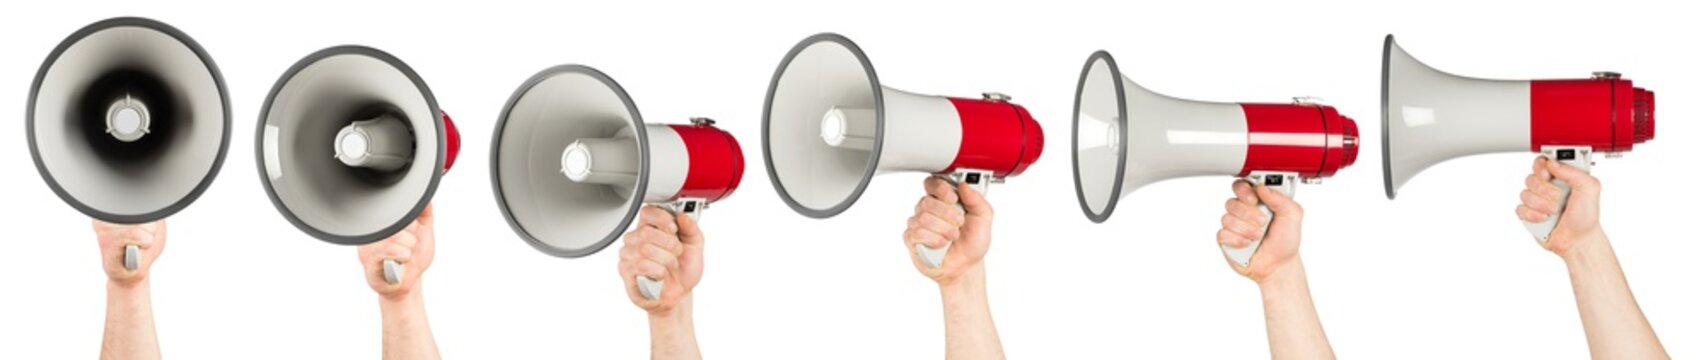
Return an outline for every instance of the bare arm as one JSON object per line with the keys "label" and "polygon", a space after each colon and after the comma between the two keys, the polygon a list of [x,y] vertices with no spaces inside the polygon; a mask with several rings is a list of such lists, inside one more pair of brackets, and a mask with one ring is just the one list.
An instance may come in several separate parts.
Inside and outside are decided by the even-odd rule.
{"label": "bare arm", "polygon": [[[702,278],[704,269],[704,236],[695,219],[685,214],[673,214],[657,206],[649,206],[641,211],[638,227],[624,235],[624,243],[618,264],[618,272],[623,279],[630,299],[634,304],[647,312],[651,338],[652,359],[680,359],[693,360],[702,358],[695,334],[692,312],[692,291]],[[636,279],[637,275],[661,281],[663,285],[658,299],[647,299],[637,290]]]}
{"label": "bare arm", "polygon": [[1221,244],[1236,247],[1250,246],[1252,239],[1263,235],[1260,229],[1271,221],[1258,208],[1258,200],[1272,209],[1273,217],[1261,244],[1248,267],[1242,267],[1228,259],[1228,264],[1235,270],[1255,281],[1261,291],[1271,356],[1276,359],[1329,359],[1335,356],[1314,307],[1300,254],[1302,207],[1284,195],[1264,187],[1253,188],[1249,183],[1239,180],[1233,183],[1235,198],[1226,201],[1227,214],[1222,217],[1223,227],[1216,236]]}
{"label": "bare arm", "polygon": [[[382,319],[382,358],[389,360],[439,359],[440,355],[430,328],[427,318],[421,284],[421,275],[430,267],[434,253],[433,209],[430,203],[414,222],[398,233],[384,240],[358,247],[358,256],[363,266],[367,283],[378,295]],[[403,265],[400,284],[388,284],[384,278],[382,265],[385,260],[394,260]]]}
{"label": "bare arm", "polygon": [[[905,244],[918,270],[938,283],[941,289],[945,321],[946,359],[1004,359],[1005,355],[992,318],[986,290],[986,271],[982,261],[990,246],[993,209],[982,195],[968,185],[956,187],[939,178],[929,176],[924,183],[927,195],[921,198],[904,234]],[[930,248],[939,248],[951,244],[939,268],[930,268],[917,258],[916,245],[921,244]],[[964,212],[954,205],[963,204]]]}
{"label": "bare arm", "polygon": [[[102,339],[100,359],[161,359],[152,311],[148,270],[164,249],[166,234],[164,221],[137,225],[122,225],[94,221],[93,226],[98,238],[101,250],[103,266],[108,276],[105,326]],[[138,269],[134,271],[126,269],[123,264],[126,245],[136,245],[140,247]]]}
{"label": "bare arm", "polygon": [[1522,204],[1517,207],[1518,217],[1526,221],[1536,222],[1548,216],[1563,197],[1563,191],[1549,182],[1555,177],[1573,188],[1566,209],[1544,247],[1560,256],[1564,261],[1568,270],[1592,357],[1598,359],[1668,359],[1666,352],[1636,301],[1610,243],[1598,220],[1600,183],[1586,172],[1543,158],[1538,158],[1522,195]]}

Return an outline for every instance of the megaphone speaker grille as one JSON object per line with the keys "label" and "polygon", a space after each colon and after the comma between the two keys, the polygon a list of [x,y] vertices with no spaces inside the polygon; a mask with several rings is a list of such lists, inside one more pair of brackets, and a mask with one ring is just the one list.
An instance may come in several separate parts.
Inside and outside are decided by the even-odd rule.
{"label": "megaphone speaker grille", "polygon": [[[577,257],[593,254],[611,244],[634,219],[640,209],[648,181],[651,157],[646,132],[637,108],[625,90],[608,76],[593,68],[575,65],[565,65],[547,69],[533,76],[517,89],[503,109],[494,131],[491,154],[491,172],[494,195],[504,216],[516,233],[538,250],[554,256]],[[634,170],[630,185],[620,186],[573,181],[564,171],[590,171],[603,165],[594,163],[575,165],[565,161],[566,150],[580,139],[599,139],[596,146],[578,147],[583,151],[608,146],[633,147],[639,164],[622,164],[616,167]],[[589,169],[565,169],[582,165]]]}
{"label": "megaphone speaker grille", "polygon": [[141,223],[163,218],[179,211],[198,198],[212,182],[222,164],[230,136],[230,107],[226,88],[219,70],[206,51],[186,34],[166,24],[145,18],[115,18],[88,25],[65,39],[47,57],[32,83],[27,113],[27,134],[33,159],[41,176],[58,196],[83,213],[100,220],[118,223]]}
{"label": "megaphone speaker grille", "polygon": [[882,88],[870,61],[859,47],[843,36],[825,33],[808,37],[790,50],[776,70],[767,94],[762,127],[764,159],[773,184],[787,204],[797,212],[813,218],[826,218],[843,212],[857,200],[875,174],[883,145],[883,138],[877,135],[869,149],[851,149],[829,145],[824,139],[822,130],[826,114],[839,107],[874,110],[875,134],[882,134],[885,120]]}
{"label": "megaphone speaker grille", "polygon": [[[318,51],[300,60],[281,76],[263,105],[256,133],[256,153],[263,184],[276,207],[291,223],[312,236],[333,243],[350,245],[374,242],[400,231],[416,218],[433,196],[447,160],[447,131],[436,101],[422,78],[400,60],[380,50],[359,46],[339,46]],[[342,129],[360,121],[399,121],[404,132],[386,136],[406,138],[410,145],[393,149],[411,160],[399,169],[379,169],[354,166],[340,161],[335,144]],[[399,127],[373,126],[368,131]]]}

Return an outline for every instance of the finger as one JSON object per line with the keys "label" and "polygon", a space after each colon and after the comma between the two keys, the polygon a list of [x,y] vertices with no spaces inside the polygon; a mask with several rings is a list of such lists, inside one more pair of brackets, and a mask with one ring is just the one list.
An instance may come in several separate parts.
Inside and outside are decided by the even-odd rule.
{"label": "finger", "polygon": [[921,198],[915,208],[916,214],[928,214],[948,221],[954,224],[963,224],[965,213],[952,203],[948,203],[929,196]]}
{"label": "finger", "polygon": [[1520,195],[1522,205],[1540,211],[1545,214],[1550,214],[1557,206],[1558,200],[1544,197],[1532,191],[1523,191]]}
{"label": "finger", "polygon": [[925,188],[928,195],[945,202],[952,203],[960,202],[958,196],[952,184],[938,176],[930,175],[925,179]]}
{"label": "finger", "polygon": [[1573,188],[1582,189],[1589,191],[1597,192],[1600,185],[1597,179],[1592,176],[1586,171],[1573,166],[1554,161],[1548,163],[1547,171],[1554,177],[1562,181]]}
{"label": "finger", "polygon": [[905,235],[909,249],[917,245],[923,245],[929,248],[940,248],[949,244],[949,239],[942,235],[923,228],[910,228]]}
{"label": "finger", "polygon": [[675,221],[678,230],[677,235],[681,244],[688,245],[695,245],[702,244],[704,236],[700,228],[696,219],[687,214],[676,214]]}
{"label": "finger", "polygon": [[1252,241],[1249,239],[1230,230],[1222,229],[1217,232],[1217,240],[1219,244],[1235,248],[1242,248],[1249,245]]}
{"label": "finger", "polygon": [[668,273],[667,269],[664,265],[654,262],[642,260],[633,264],[633,269],[636,275],[638,275],[655,280],[662,280],[666,279]]}
{"label": "finger", "polygon": [[417,217],[415,222],[427,225],[432,225],[434,218],[434,210],[432,203],[429,202],[427,205]]}
{"label": "finger", "polygon": [[412,231],[404,231],[393,235],[383,241],[413,249],[418,244],[418,237],[416,237]]}
{"label": "finger", "polygon": [[922,228],[941,235],[951,240],[957,239],[961,236],[959,226],[939,217],[928,214],[920,214],[915,216],[911,220],[911,227]]}
{"label": "finger", "polygon": [[659,247],[674,255],[679,255],[684,247],[674,234],[666,233],[659,229],[652,227],[645,227],[637,231],[641,239],[643,239],[642,244],[650,245]]}
{"label": "finger", "polygon": [[668,210],[658,206],[650,205],[643,208],[641,211],[639,224],[643,226],[652,226],[670,233],[675,233],[677,228],[675,221],[675,216]]}
{"label": "finger", "polygon": [[143,225],[139,226],[129,226],[124,231],[124,245],[136,245],[142,249],[148,249],[152,247],[155,241],[155,237],[153,233],[149,231],[151,226]]}
{"label": "finger", "polygon": [[1546,174],[1546,170],[1549,166],[1550,159],[1544,156],[1537,156],[1531,164],[1531,170],[1533,174],[1538,175]]}
{"label": "finger", "polygon": [[1278,191],[1266,186],[1259,186],[1256,193],[1262,203],[1266,205],[1276,216],[1301,217],[1303,210],[1299,204],[1294,201],[1288,196]]}
{"label": "finger", "polygon": [[1525,205],[1518,205],[1516,208],[1516,212],[1519,218],[1525,222],[1534,223],[1540,222],[1549,216],[1548,214],[1542,211],[1536,210]]}
{"label": "finger", "polygon": [[1254,205],[1259,201],[1252,184],[1246,180],[1240,179],[1234,181],[1232,185],[1235,196],[1236,199],[1247,204]]}
{"label": "finger", "polygon": [[640,260],[652,262],[664,265],[666,269],[673,270],[679,267],[678,255],[674,254],[663,248],[652,244],[648,244],[640,248]]}
{"label": "finger", "polygon": [[983,218],[992,218],[994,210],[982,193],[971,185],[962,183],[959,187],[958,192],[960,203],[966,210],[967,216],[977,216]]}
{"label": "finger", "polygon": [[1223,216],[1221,220],[1222,228],[1229,231],[1245,239],[1257,239],[1261,234],[1259,230],[1265,224],[1247,222],[1232,216],[1229,214]]}
{"label": "finger", "polygon": [[1269,222],[1268,215],[1259,210],[1256,206],[1250,205],[1242,202],[1237,199],[1228,199],[1225,204],[1227,213],[1245,221],[1253,223],[1264,223]]}
{"label": "finger", "polygon": [[394,245],[386,245],[381,249],[379,258],[374,260],[374,266],[381,266],[384,260],[393,260],[406,265],[412,258],[413,251],[405,247]]}

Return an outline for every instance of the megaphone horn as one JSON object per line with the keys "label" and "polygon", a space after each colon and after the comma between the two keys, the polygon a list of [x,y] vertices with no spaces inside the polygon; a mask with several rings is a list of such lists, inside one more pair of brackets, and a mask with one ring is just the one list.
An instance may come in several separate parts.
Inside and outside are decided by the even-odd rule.
{"label": "megaphone horn", "polygon": [[[567,64],[546,69],[526,81],[510,98],[499,118],[492,142],[491,170],[494,195],[507,221],[521,238],[540,251],[559,257],[581,257],[597,252],[612,243],[630,225],[643,204],[654,204],[697,219],[709,204],[726,198],[738,187],[744,170],[744,157],[734,137],[707,118],[692,118],[689,125],[645,124],[625,90],[610,77],[591,67]],[[662,294],[663,282],[641,276],[635,278],[637,291],[651,300]]]}
{"label": "megaphone horn", "polygon": [[[1232,176],[1293,196],[1297,182],[1315,183],[1354,163],[1360,145],[1356,122],[1311,98],[1295,98],[1292,103],[1219,103],[1179,99],[1153,92],[1122,75],[1110,54],[1100,50],[1090,56],[1082,70],[1075,102],[1073,146],[1074,176],[1081,208],[1088,219],[1098,223],[1107,220],[1120,198],[1150,183],[1172,178],[1209,175]],[[1221,246],[1228,259],[1246,267],[1262,241],[1260,235],[1244,248]],[[1273,215],[1264,203],[1259,207],[1270,219]]]}
{"label": "megaphone horn", "polygon": [[[773,184],[790,208],[807,217],[822,218],[836,216],[857,201],[872,178],[879,173],[908,172],[932,173],[985,192],[988,183],[999,182],[1023,172],[1039,158],[1044,143],[1041,128],[1027,110],[1000,93],[986,93],[981,100],[917,94],[882,86],[864,52],[850,40],[838,34],[825,33],[808,37],[790,50],[776,70],[766,98],[763,142],[765,161]],[[931,249],[919,247],[920,260],[929,267],[938,267],[947,248]]]}
{"label": "megaphone horn", "polygon": [[[82,213],[104,222],[130,224],[151,222],[173,215],[198,199],[215,178],[223,162],[230,135],[230,105],[224,80],[209,54],[189,36],[172,26],[150,19],[127,17],[104,20],[85,26],[64,39],[45,59],[32,83],[27,107],[26,124],[30,152],[40,175],[57,196]],[[139,247],[127,246],[122,264],[131,271],[139,267]]]}
{"label": "megaphone horn", "polygon": [[[327,48],[308,55],[289,68],[277,81],[263,105],[256,131],[256,158],[264,189],[280,213],[300,230],[320,240],[343,245],[368,244],[396,234],[416,219],[429,203],[443,174],[450,168],[460,149],[460,137],[449,117],[440,110],[429,88],[414,70],[394,56],[374,48],[350,45]],[[400,283],[406,264],[386,259],[382,269],[388,283]]]}
{"label": "megaphone horn", "polygon": [[[1443,72],[1420,62],[1397,45],[1391,34],[1385,40],[1383,66],[1383,147],[1386,193],[1394,199],[1398,188],[1425,169],[1445,160],[1468,155],[1498,152],[1535,152],[1585,171],[1591,168],[1593,152],[1615,157],[1654,137],[1653,93],[1612,72],[1596,72],[1591,78],[1542,80],[1494,80],[1471,78]],[[1551,216],[1538,223],[1524,223],[1537,240],[1545,244],[1566,204],[1560,202]],[[1564,190],[1566,200],[1570,191],[1568,185],[1554,178],[1553,184]]]}

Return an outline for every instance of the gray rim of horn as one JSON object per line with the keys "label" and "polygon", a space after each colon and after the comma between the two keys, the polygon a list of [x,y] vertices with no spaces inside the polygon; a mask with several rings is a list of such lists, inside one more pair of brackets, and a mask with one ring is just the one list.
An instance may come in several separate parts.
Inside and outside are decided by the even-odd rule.
{"label": "gray rim of horn", "polygon": [[[93,218],[112,223],[143,223],[165,218],[183,209],[200,197],[215,179],[221,168],[230,142],[231,130],[231,110],[228,91],[221,72],[211,57],[203,47],[182,31],[160,21],[138,17],[119,17],[104,20],[85,26],[63,40],[49,55],[40,67],[32,83],[27,104],[26,129],[31,155],[39,174],[57,196],[77,210]],[[154,212],[138,215],[126,215],[105,213],[79,201],[66,192],[46,169],[36,148],[35,125],[35,106],[37,95],[48,70],[69,47],[86,37],[102,30],[128,26],[139,27],[161,32],[176,39],[192,50],[203,63],[211,74],[219,94],[225,124],[218,152],[209,171],[190,193],[171,205]]]}
{"label": "gray rim of horn", "polygon": [[1391,83],[1390,66],[1392,49],[1397,46],[1393,35],[1389,34],[1385,38],[1383,48],[1381,101],[1381,140],[1383,175],[1386,194],[1389,200],[1395,199],[1396,194],[1393,180],[1391,164],[1390,133],[1390,125],[1389,96]]}
{"label": "gray rim of horn", "polygon": [[[644,120],[640,115],[634,102],[627,92],[609,76],[594,68],[582,65],[558,65],[544,70],[527,79],[509,98],[501,111],[492,134],[489,162],[492,189],[499,208],[506,221],[516,234],[537,250],[553,256],[569,258],[582,257],[596,253],[612,244],[634,220],[641,206],[649,180],[649,169],[650,155]],[[636,138],[640,145],[641,170],[633,196],[630,200],[629,209],[623,220],[613,230],[597,243],[584,248],[568,250],[551,246],[531,235],[517,222],[503,194],[499,169],[499,150],[502,135],[512,110],[521,97],[537,85],[550,77],[567,73],[585,74],[597,79],[607,86],[623,101],[632,120]]]}
{"label": "gray rim of horn", "polygon": [[762,122],[762,138],[761,145],[767,172],[771,183],[784,202],[797,213],[813,218],[828,218],[842,213],[860,198],[875,174],[884,140],[882,136],[877,136],[874,141],[872,153],[868,159],[863,177],[852,193],[839,203],[825,210],[818,210],[806,207],[791,197],[778,177],[771,155],[770,127],[772,122],[771,109],[780,80],[795,57],[806,48],[821,42],[833,42],[844,46],[855,55],[863,67],[870,83],[876,106],[876,134],[882,134],[885,126],[884,104],[882,94],[882,86],[870,61],[861,48],[844,36],[834,33],[819,33],[802,40],[789,51],[779,64],[770,82],[765,99]]}
{"label": "gray rim of horn", "polygon": [[[260,109],[255,132],[255,157],[257,173],[269,198],[277,210],[294,226],[307,234],[324,241],[342,245],[360,245],[379,241],[402,230],[420,214],[433,197],[443,174],[446,155],[443,115],[434,96],[422,78],[409,66],[390,54],[374,48],[358,45],[340,45],[316,51],[298,61],[279,77]],[[359,55],[377,59],[391,65],[404,74],[413,82],[428,104],[438,136],[437,158],[434,164],[434,173],[420,199],[407,215],[400,218],[393,224],[373,233],[353,236],[344,236],[328,233],[309,226],[287,208],[280,199],[267,176],[263,149],[267,115],[272,107],[277,94],[297,73],[320,60],[339,55]]]}
{"label": "gray rim of horn", "polygon": [[[1073,118],[1072,155],[1074,183],[1080,206],[1086,217],[1094,223],[1102,223],[1110,217],[1121,195],[1126,167],[1128,133],[1127,129],[1128,115],[1122,74],[1110,53],[1104,50],[1098,50],[1087,59],[1080,76],[1075,93]],[[1110,192],[1107,204],[1099,216],[1088,205],[1082,185],[1078,154],[1079,136],[1076,130],[1079,125],[1079,117],[1084,85],[1091,70],[1098,60],[1104,60],[1108,65],[1115,91],[1119,128],[1120,147],[1113,188]]]}

